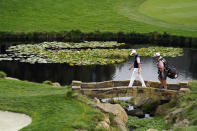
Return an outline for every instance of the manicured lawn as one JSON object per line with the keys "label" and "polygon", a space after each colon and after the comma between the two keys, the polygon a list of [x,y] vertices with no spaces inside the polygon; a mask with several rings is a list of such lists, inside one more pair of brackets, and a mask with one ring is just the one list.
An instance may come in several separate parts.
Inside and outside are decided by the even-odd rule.
{"label": "manicured lawn", "polygon": [[195,28],[193,29],[197,29],[197,1],[195,0],[155,0],[146,0],[140,7],[140,12],[141,12],[148,16],[160,19],[164,21],[177,24],[181,24],[190,27],[188,26]]}
{"label": "manicured lawn", "polygon": [[[153,3],[153,0],[132,0],[65,0],[35,0],[31,1],[25,0],[0,0],[0,31],[19,32],[57,32],[75,30],[79,30],[83,32],[89,32],[98,30],[103,32],[104,31],[116,32],[120,31],[125,32],[130,32],[134,31],[143,33],[152,32],[156,31],[160,33],[167,32],[172,34],[188,36],[197,36],[196,15],[197,8],[196,7],[196,2],[193,0],[182,0],[176,1],[176,5],[166,6],[167,5],[175,2],[175,0],[172,1],[168,0],[159,0]],[[178,7],[174,10],[171,10],[172,6],[173,8]],[[156,6],[161,4],[163,7]],[[180,8],[184,6],[184,9]],[[188,5],[193,5],[191,7]]]}
{"label": "manicured lawn", "polygon": [[22,129],[24,131],[71,131],[79,128],[82,129],[92,130],[95,129],[96,123],[99,120],[103,119],[103,114],[98,111],[85,103],[84,101],[88,102],[88,100],[81,96],[81,98],[73,98],[65,97],[65,94],[70,90],[68,86],[63,88],[55,88],[47,85],[34,83],[31,82],[19,81],[0,79],[0,110],[7,110],[11,111],[24,113],[28,115],[32,118],[32,123],[28,126]]}

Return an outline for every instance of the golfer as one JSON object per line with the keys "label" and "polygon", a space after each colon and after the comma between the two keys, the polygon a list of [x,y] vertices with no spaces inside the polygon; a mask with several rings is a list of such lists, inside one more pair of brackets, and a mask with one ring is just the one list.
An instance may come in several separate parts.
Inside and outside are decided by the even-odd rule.
{"label": "golfer", "polygon": [[159,51],[157,54],[156,52],[154,56],[156,57],[156,58],[158,62],[157,64],[158,72],[158,78],[162,85],[164,89],[167,89],[167,84],[166,80],[167,76],[167,72],[165,68],[165,62],[164,64],[165,60],[165,59],[161,57]]}
{"label": "golfer", "polygon": [[133,83],[136,78],[137,77],[138,77],[142,84],[142,87],[146,87],[146,86],[143,79],[141,75],[141,69],[140,58],[137,54],[136,50],[132,50],[131,54],[129,54],[134,56],[134,62],[129,68],[130,71],[133,67],[134,68],[133,71],[130,81],[129,86],[130,87],[134,86],[133,85]]}

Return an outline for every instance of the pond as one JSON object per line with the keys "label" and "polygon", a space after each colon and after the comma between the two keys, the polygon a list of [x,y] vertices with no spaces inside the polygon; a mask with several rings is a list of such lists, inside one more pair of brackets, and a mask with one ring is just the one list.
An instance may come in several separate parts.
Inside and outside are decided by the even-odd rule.
{"label": "pond", "polygon": [[[112,65],[102,66],[104,65],[82,66],[70,66],[67,64],[56,64],[58,63],[42,64],[37,63],[33,64],[27,63],[22,63],[18,61],[0,61],[0,70],[6,72],[9,77],[14,77],[23,80],[38,82],[42,82],[46,80],[49,80],[53,82],[58,82],[62,85],[70,84],[74,80],[79,80],[85,82],[94,82],[112,80],[128,80],[131,76],[132,70],[129,71],[128,69],[130,65],[133,61],[133,57],[130,57],[130,59],[124,63]],[[184,49],[184,55],[182,56],[165,58],[169,63],[175,66],[179,72],[179,77],[176,79],[167,79],[167,82],[175,83],[181,81],[189,81],[197,79],[197,50],[191,49]],[[157,70],[154,58],[148,57],[141,57],[142,69],[142,75],[145,80],[150,80],[157,81]],[[11,45],[7,44],[6,45],[1,44],[0,49],[0,53],[5,53],[5,49]]]}

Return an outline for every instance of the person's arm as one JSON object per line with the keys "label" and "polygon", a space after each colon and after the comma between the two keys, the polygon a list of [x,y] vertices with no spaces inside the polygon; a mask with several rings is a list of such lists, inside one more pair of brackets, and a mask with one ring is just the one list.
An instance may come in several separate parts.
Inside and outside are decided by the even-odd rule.
{"label": "person's arm", "polygon": [[164,78],[164,65],[162,61],[159,61],[159,67],[162,74],[162,78]]}
{"label": "person's arm", "polygon": [[133,67],[133,64],[131,64],[131,67],[130,65],[129,69],[130,71]]}
{"label": "person's arm", "polygon": [[140,70],[141,66],[140,59],[141,58],[137,57],[138,69],[138,74],[140,74]]}

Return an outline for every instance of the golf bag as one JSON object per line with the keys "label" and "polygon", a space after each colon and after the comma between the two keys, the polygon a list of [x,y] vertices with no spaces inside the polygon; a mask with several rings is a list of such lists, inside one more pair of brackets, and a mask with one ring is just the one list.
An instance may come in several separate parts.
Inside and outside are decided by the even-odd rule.
{"label": "golf bag", "polygon": [[177,70],[174,66],[170,65],[169,64],[164,58],[159,59],[164,63],[165,71],[167,72],[167,76],[172,79],[176,79],[177,78],[179,73],[178,72]]}

